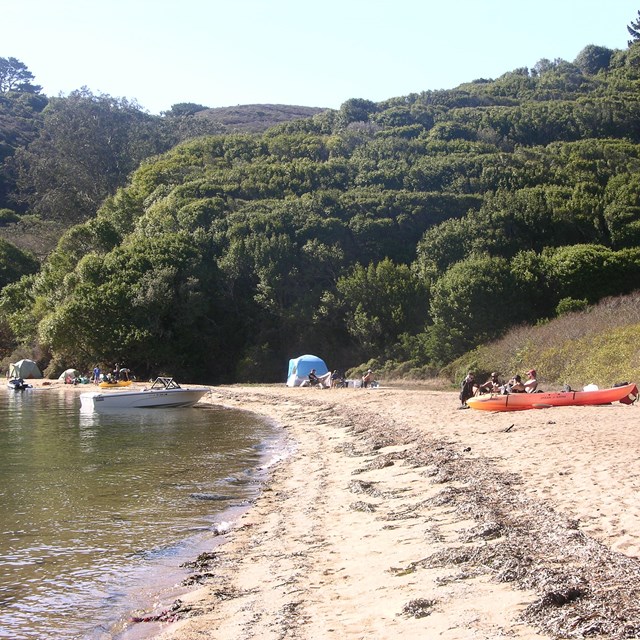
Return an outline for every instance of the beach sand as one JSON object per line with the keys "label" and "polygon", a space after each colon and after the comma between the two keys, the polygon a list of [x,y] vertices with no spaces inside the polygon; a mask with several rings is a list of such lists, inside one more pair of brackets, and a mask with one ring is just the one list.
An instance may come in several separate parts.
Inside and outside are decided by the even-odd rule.
{"label": "beach sand", "polygon": [[263,386],[215,387],[205,401],[270,417],[284,427],[295,452],[275,469],[258,500],[224,537],[226,541],[194,568],[193,580],[201,586],[178,600],[157,636],[165,640],[225,639],[414,638],[640,638],[640,504],[637,496],[640,483],[638,407],[619,404],[597,407],[573,407],[505,413],[458,410],[457,393],[395,388],[324,390]]}
{"label": "beach sand", "polygon": [[140,623],[139,634],[168,640],[225,639],[424,638],[462,639],[617,638],[640,637],[640,461],[639,407],[618,404],[596,407],[569,407],[502,413],[458,409],[457,392],[394,388],[325,390],[266,385],[214,387],[203,401],[270,417],[283,427],[294,453],[275,467],[255,504],[223,536],[223,544],[195,562],[189,582],[196,586],[157,617],[166,622]]}

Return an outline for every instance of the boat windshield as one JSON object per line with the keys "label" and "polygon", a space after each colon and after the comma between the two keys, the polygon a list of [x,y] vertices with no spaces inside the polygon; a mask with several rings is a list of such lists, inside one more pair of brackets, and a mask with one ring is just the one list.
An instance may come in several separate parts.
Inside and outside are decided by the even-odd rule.
{"label": "boat windshield", "polygon": [[177,389],[181,388],[177,382],[175,382],[173,378],[169,377],[157,377],[150,388],[151,389]]}

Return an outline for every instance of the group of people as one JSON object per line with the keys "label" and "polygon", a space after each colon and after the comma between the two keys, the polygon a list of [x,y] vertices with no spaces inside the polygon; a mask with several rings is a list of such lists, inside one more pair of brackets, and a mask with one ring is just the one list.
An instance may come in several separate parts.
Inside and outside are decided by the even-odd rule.
{"label": "group of people", "polygon": [[102,382],[106,382],[116,384],[120,381],[130,381],[130,369],[123,366],[118,363],[115,363],[113,370],[103,373],[99,365],[96,365],[93,370],[92,379],[93,383],[97,385]]}
{"label": "group of people", "polygon": [[537,373],[535,369],[531,369],[526,372],[527,380],[523,382],[521,375],[515,375],[507,383],[502,383],[497,372],[492,372],[488,380],[482,384],[478,384],[475,379],[473,372],[469,372],[461,384],[460,399],[461,403],[461,407],[466,407],[468,399],[479,394],[488,393],[498,394],[521,393],[532,393],[536,391],[538,386]]}
{"label": "group of people", "polygon": [[[316,369],[312,369],[309,374],[308,381],[304,381],[301,386],[317,386],[335,388],[343,388],[347,386],[347,381],[344,372],[340,372],[338,369],[320,376],[317,375]],[[363,375],[361,381],[361,388],[372,387],[375,383],[372,370],[368,369]]]}

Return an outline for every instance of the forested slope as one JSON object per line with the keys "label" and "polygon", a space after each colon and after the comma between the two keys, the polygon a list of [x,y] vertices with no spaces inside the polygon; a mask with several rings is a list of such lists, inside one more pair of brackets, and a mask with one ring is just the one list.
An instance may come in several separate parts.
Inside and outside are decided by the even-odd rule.
{"label": "forested slope", "polygon": [[345,368],[368,360],[406,362],[408,368],[434,372],[464,352],[522,322],[533,323],[636,288],[640,271],[640,46],[619,52],[589,45],[574,62],[542,60],[532,69],[517,69],[495,80],[476,80],[452,90],[418,93],[377,103],[362,99],[347,100],[340,109],[275,126],[263,133],[195,137],[143,163],[94,216],[67,231],[40,271],[4,288],[0,301],[5,353],[21,344],[39,345],[52,369],[124,360],[141,374],[165,371],[196,381],[283,380],[287,358],[309,351],[322,355],[331,367]]}

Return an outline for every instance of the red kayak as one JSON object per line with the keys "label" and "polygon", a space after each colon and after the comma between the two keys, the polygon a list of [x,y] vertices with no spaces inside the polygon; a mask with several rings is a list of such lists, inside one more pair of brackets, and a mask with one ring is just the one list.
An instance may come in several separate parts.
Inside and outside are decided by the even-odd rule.
{"label": "red kayak", "polygon": [[515,393],[504,395],[482,395],[473,397],[467,400],[467,405],[473,409],[488,411],[508,411],[549,408],[556,406],[578,406],[610,404],[617,401],[627,404],[634,403],[638,396],[638,388],[634,382],[626,385],[600,390],[539,393]]}

